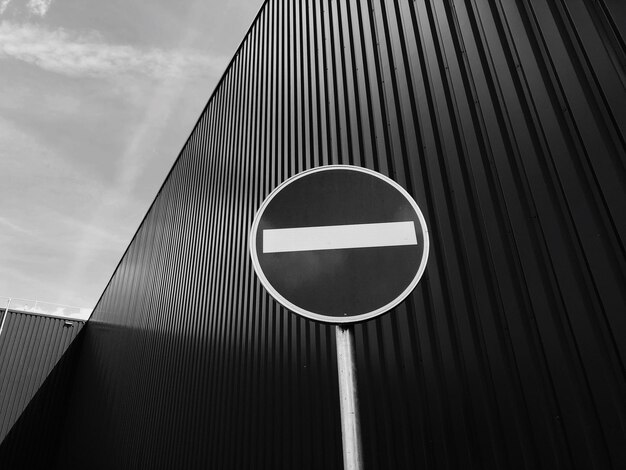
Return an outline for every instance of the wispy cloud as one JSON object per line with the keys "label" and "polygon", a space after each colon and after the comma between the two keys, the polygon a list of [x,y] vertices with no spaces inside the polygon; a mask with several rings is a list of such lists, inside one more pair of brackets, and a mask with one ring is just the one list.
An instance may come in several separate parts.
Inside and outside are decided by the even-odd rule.
{"label": "wispy cloud", "polygon": [[11,0],[2,0],[0,3],[0,15],[4,13],[6,10]]}
{"label": "wispy cloud", "polygon": [[[225,58],[216,58],[195,51],[183,50],[143,49],[127,45],[107,44],[98,34],[82,34],[61,29],[51,30],[35,24],[19,24],[3,20],[0,24],[0,59],[16,59],[55,73],[71,76],[107,77],[122,74],[140,74],[158,78],[186,76],[186,77],[217,73],[225,66]],[[31,0],[31,3],[51,3],[46,0]]]}
{"label": "wispy cloud", "polygon": [[[28,0],[28,1],[24,7],[23,11],[28,14],[43,17],[46,15],[51,5],[53,0]],[[0,15],[4,14],[12,0],[0,0]],[[18,7],[19,11],[23,9]]]}
{"label": "wispy cloud", "polygon": [[50,7],[52,0],[29,0],[27,6],[28,9],[31,13],[41,17],[45,16],[45,15]]}
{"label": "wispy cloud", "polygon": [[34,236],[34,233],[30,230],[28,230],[14,223],[10,220],[4,217],[0,217],[0,225],[1,225],[11,230],[20,235]]}

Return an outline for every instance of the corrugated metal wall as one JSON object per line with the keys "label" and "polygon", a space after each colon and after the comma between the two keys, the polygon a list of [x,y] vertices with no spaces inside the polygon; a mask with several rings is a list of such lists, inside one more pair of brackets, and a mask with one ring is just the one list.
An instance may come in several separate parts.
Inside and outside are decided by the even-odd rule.
{"label": "corrugated metal wall", "polygon": [[[0,338],[0,445],[6,436],[74,339],[83,327],[84,322],[73,321],[66,325],[67,320],[9,310],[6,314]],[[0,322],[4,317],[5,311],[3,308],[0,312]]]}
{"label": "corrugated metal wall", "polygon": [[[57,468],[56,461],[61,445],[72,445],[63,441],[67,410],[71,406],[70,395],[77,357],[80,353],[83,333],[77,335],[60,357],[56,363],[27,404],[22,412],[0,444],[0,468],[10,470],[17,470],[52,469]],[[41,357],[40,361],[45,362],[46,357]]]}
{"label": "corrugated metal wall", "polygon": [[66,440],[79,445],[60,453],[62,468],[340,468],[341,459],[333,328],[295,317],[272,301],[254,276],[247,250],[247,235],[255,211],[272,188],[300,170],[331,163],[355,164],[377,170],[395,179],[417,199],[430,228],[432,247],[426,274],[415,292],[391,314],[355,327],[366,468],[603,469],[626,467],[626,258],[625,135],[626,126],[625,53],[626,9],[619,0],[274,1],[267,2],[237,53],[110,282],[86,330]]}

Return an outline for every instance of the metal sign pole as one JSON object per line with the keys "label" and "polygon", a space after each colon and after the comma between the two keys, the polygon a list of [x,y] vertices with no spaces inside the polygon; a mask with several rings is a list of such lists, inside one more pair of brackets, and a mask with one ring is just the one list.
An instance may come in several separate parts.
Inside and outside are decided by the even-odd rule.
{"label": "metal sign pole", "polygon": [[348,324],[344,326],[338,324],[335,329],[337,356],[338,374],[343,451],[344,470],[363,470],[363,465],[357,393],[354,335],[354,327]]}

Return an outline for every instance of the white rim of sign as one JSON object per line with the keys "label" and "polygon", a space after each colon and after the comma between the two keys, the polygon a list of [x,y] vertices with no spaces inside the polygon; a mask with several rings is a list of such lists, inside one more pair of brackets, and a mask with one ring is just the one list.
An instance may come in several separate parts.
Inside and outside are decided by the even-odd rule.
{"label": "white rim of sign", "polygon": [[[281,304],[290,310],[307,318],[328,323],[337,324],[354,323],[364,321],[382,315],[400,304],[416,287],[425,270],[429,254],[429,236],[425,220],[419,206],[404,188],[388,177],[372,170],[352,165],[328,165],[303,171],[287,179],[274,189],[266,198],[256,213],[250,232],[249,248],[255,272],[266,290]],[[260,265],[257,254],[256,239],[259,224],[264,211],[275,196],[287,186],[301,178],[317,172],[333,170],[337,169],[348,170],[365,173],[378,178],[389,184],[401,193],[411,205],[416,213],[423,233],[423,240],[424,246],[422,260],[415,276],[405,290],[393,300],[385,305],[373,311],[357,315],[345,317],[337,317],[315,313],[297,306],[285,298],[274,288],[266,277]]]}

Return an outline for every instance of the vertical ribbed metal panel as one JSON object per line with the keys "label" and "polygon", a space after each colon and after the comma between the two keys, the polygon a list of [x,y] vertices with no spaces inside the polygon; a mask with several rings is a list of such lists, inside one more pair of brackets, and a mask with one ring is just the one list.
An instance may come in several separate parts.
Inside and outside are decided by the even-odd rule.
{"label": "vertical ribbed metal panel", "polygon": [[255,278],[247,252],[247,237],[252,218],[264,197],[284,179],[306,168],[335,163],[362,165],[393,177],[417,199],[429,226],[433,248],[425,276],[415,292],[391,314],[355,327],[366,468],[519,468],[626,468],[626,302],[625,91],[624,6],[616,0],[275,1],[266,2],[222,79],[104,293],[86,330],[66,441],[80,445],[59,454],[62,468],[339,468],[341,463],[334,342],[331,328],[295,317],[271,300]]}
{"label": "vertical ribbed metal panel", "polygon": [[[36,393],[81,329],[85,322],[73,321],[71,326],[65,324],[67,320],[8,310],[0,338],[0,444],[2,442]],[[3,308],[0,312],[0,322],[5,313]]]}

